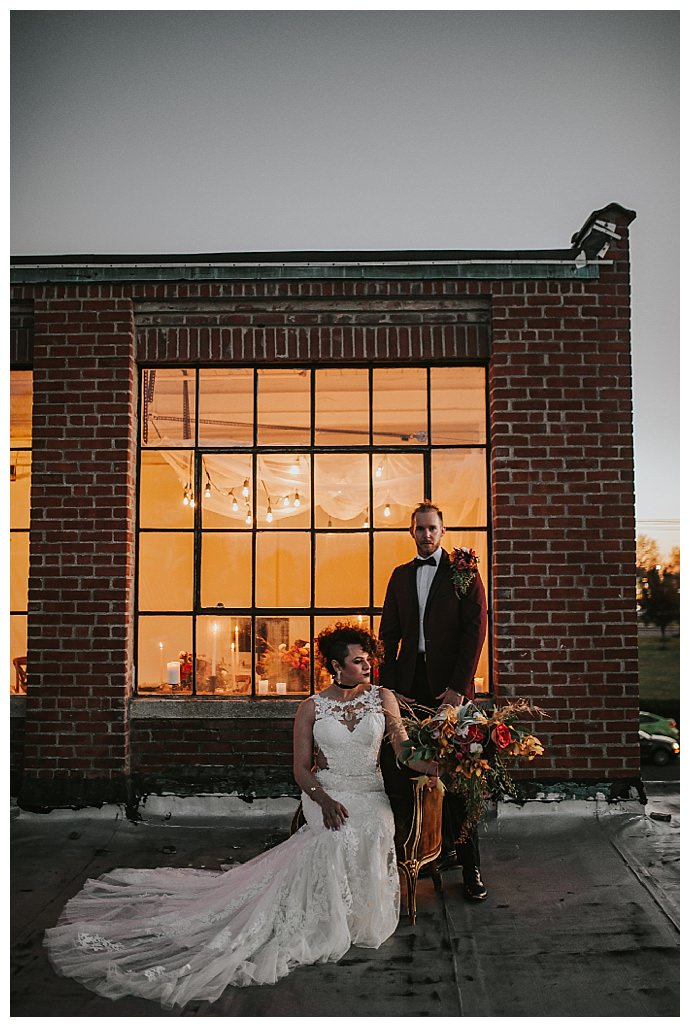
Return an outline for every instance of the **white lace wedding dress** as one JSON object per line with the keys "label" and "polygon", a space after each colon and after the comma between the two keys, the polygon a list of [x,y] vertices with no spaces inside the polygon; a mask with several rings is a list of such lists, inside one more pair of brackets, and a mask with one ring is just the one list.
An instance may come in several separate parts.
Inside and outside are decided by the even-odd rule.
{"label": "white lace wedding dress", "polygon": [[171,868],[114,870],[87,884],[66,906],[56,927],[46,931],[45,944],[56,971],[111,999],[134,994],[170,1007],[194,1000],[214,1001],[228,985],[272,984],[298,965],[339,960],[352,944],[376,949],[395,931],[399,912],[399,886],[394,847],[394,823],[377,762],[385,722],[377,687],[372,687],[356,700],[341,702],[313,695],[316,715],[314,737],[329,766],[316,774],[324,789],[347,808],[350,818],[337,832],[325,829],[320,807],[304,794],[302,800],[306,824],[286,841],[246,863],[223,872]]}

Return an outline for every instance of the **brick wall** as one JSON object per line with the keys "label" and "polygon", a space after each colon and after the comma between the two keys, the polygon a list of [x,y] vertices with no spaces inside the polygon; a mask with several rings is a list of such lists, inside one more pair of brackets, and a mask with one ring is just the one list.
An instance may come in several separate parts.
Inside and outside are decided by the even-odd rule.
{"label": "brick wall", "polygon": [[495,670],[502,695],[527,694],[553,718],[539,727],[549,753],[521,776],[624,778],[636,774],[639,766],[634,504],[633,500],[632,385],[630,342],[630,295],[627,222],[616,226],[621,238],[607,254],[613,264],[604,266],[598,282],[501,282],[492,287],[492,358],[490,368],[492,467]]}
{"label": "brick wall", "polygon": [[29,805],[121,797],[134,780],[136,790],[230,788],[268,794],[290,789],[290,726],[286,720],[146,719],[128,717],[132,652],[132,619],[136,362],[208,365],[218,362],[468,360],[490,364],[494,681],[499,696],[525,695],[550,714],[537,728],[548,752],[518,776],[545,781],[629,781],[640,775],[637,730],[637,644],[634,593],[634,527],[627,212],[615,211],[617,239],[595,278],[438,277],[381,279],[133,282],[18,285],[14,293],[16,361],[27,363],[33,323],[34,446],[29,604],[29,689],[21,802]]}
{"label": "brick wall", "polygon": [[26,804],[42,804],[46,797],[71,793],[76,800],[94,795],[121,796],[129,771],[129,732],[125,707],[131,686],[134,553],[135,390],[134,333],[131,301],[89,296],[88,301],[55,289],[35,300],[33,353],[34,385],[33,416],[32,503],[30,546],[28,674],[26,730],[22,794]]}
{"label": "brick wall", "polygon": [[235,791],[248,796],[297,793],[292,773],[292,719],[235,719],[214,717],[207,719],[133,719],[132,724],[132,773],[138,795],[173,791],[178,794]]}

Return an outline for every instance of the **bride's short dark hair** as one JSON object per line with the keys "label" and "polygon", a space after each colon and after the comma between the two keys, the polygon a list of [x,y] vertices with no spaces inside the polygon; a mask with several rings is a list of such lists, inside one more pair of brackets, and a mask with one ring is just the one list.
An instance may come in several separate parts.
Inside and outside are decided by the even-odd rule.
{"label": "bride's short dark hair", "polygon": [[336,622],[336,624],[325,629],[317,636],[316,643],[324,665],[329,673],[333,673],[332,663],[334,659],[342,666],[348,654],[348,646],[353,645],[358,645],[375,661],[381,658],[382,652],[381,643],[369,629],[344,622]]}

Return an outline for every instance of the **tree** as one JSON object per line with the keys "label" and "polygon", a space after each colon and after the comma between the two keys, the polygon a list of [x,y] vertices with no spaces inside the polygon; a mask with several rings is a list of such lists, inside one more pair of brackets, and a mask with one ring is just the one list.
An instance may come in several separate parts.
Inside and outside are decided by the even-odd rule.
{"label": "tree", "polygon": [[645,535],[638,535],[636,541],[636,565],[638,569],[649,570],[658,566],[661,564],[661,559],[658,544],[655,540]]}
{"label": "tree", "polygon": [[664,565],[663,569],[665,574],[671,574],[680,577],[680,546],[674,546],[671,550],[669,556]]}
{"label": "tree", "polygon": [[661,629],[662,640],[666,640],[666,628],[672,623],[680,621],[680,604],[679,575],[662,573],[655,567],[645,573],[638,584],[638,603],[644,624],[653,624]]}

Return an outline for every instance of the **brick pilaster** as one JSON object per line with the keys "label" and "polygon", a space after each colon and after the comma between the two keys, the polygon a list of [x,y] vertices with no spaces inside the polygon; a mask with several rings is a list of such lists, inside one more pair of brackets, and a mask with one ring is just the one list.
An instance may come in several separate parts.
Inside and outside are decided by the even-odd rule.
{"label": "brick pilaster", "polygon": [[102,799],[125,798],[129,768],[129,735],[127,707],[132,671],[132,595],[134,584],[135,379],[133,306],[129,300],[94,297],[75,298],[63,289],[59,298],[48,294],[35,303],[32,498],[30,543],[28,684],[24,771],[19,801],[26,806],[85,801],[93,794]]}

